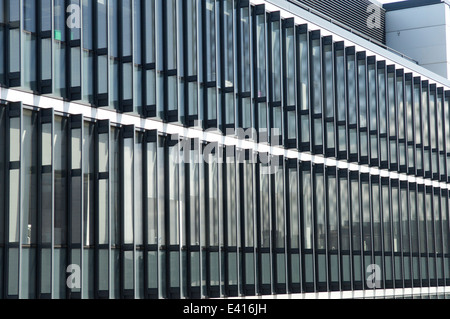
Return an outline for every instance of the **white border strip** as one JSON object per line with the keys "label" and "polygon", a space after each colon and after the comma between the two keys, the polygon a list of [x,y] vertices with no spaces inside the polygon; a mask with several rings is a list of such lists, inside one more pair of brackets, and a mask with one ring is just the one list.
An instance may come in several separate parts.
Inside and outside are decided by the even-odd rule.
{"label": "white border strip", "polygon": [[384,298],[409,297],[417,297],[429,295],[450,294],[450,286],[443,287],[435,287],[413,288],[382,289],[370,290],[343,291],[311,293],[291,294],[268,295],[252,297],[250,296],[246,297],[226,298],[223,299],[236,300],[267,300],[290,299],[365,299]]}

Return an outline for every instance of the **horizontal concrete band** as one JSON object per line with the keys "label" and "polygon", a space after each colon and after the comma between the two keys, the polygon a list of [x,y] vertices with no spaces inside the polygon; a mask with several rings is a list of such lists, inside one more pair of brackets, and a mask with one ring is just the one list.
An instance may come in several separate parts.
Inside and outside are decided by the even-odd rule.
{"label": "horizontal concrete band", "polygon": [[12,102],[20,101],[25,105],[44,109],[47,108],[52,108],[57,112],[67,114],[82,114],[86,119],[97,120],[109,120],[113,123],[121,125],[134,125],[137,129],[152,130],[167,134],[177,134],[181,137],[190,138],[195,138],[204,141],[218,143],[221,145],[234,146],[238,148],[251,150],[260,153],[266,153],[275,156],[282,156],[289,159],[296,159],[300,161],[332,167],[383,177],[450,190],[450,184],[431,180],[426,178],[408,175],[403,173],[392,172],[385,169],[381,169],[335,159],[298,151],[281,147],[258,143],[253,141],[240,139],[234,136],[225,136],[219,132],[204,131],[199,128],[186,128],[180,125],[168,123],[164,123],[160,121],[151,119],[145,119],[129,114],[120,114],[113,110],[97,108],[93,108],[89,106],[73,102],[66,102],[55,98],[43,96],[37,96],[30,93],[21,91],[14,89],[1,88],[0,99]]}

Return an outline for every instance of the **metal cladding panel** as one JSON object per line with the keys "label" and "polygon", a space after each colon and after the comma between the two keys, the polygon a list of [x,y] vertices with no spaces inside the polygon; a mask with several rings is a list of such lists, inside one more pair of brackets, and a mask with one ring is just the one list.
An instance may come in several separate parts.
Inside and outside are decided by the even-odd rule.
{"label": "metal cladding panel", "polygon": [[[364,35],[384,44],[386,43],[385,30],[386,10],[380,6],[368,0],[351,0],[329,0],[325,1],[313,0],[288,0],[291,2],[296,4],[305,5],[314,10],[313,13],[319,13],[328,17]],[[370,22],[374,13],[380,12],[377,22],[379,21],[379,27]],[[375,11],[369,6],[372,6],[375,5],[380,9]]]}

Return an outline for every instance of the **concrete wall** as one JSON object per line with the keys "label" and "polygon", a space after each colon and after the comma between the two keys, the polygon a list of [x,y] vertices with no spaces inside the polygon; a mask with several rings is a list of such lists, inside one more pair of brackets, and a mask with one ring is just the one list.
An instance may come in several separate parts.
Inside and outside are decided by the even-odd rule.
{"label": "concrete wall", "polygon": [[388,11],[386,15],[386,38],[387,46],[392,48],[418,61],[420,65],[446,78],[450,79],[450,6],[444,3],[430,5],[399,10]]}

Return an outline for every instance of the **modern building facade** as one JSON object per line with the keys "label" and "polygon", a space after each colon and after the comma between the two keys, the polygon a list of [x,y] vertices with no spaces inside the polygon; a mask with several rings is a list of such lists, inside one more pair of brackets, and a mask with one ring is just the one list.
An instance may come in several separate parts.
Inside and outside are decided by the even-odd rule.
{"label": "modern building facade", "polygon": [[410,61],[303,9],[292,1],[232,0],[0,0],[0,298],[281,298],[358,298],[445,295],[450,291],[449,215],[450,165],[450,82]]}
{"label": "modern building facade", "polygon": [[450,2],[439,0],[411,0],[413,1],[398,2],[385,5],[386,15],[386,44],[396,50],[400,51],[414,59],[422,66],[448,79],[450,79]]}

